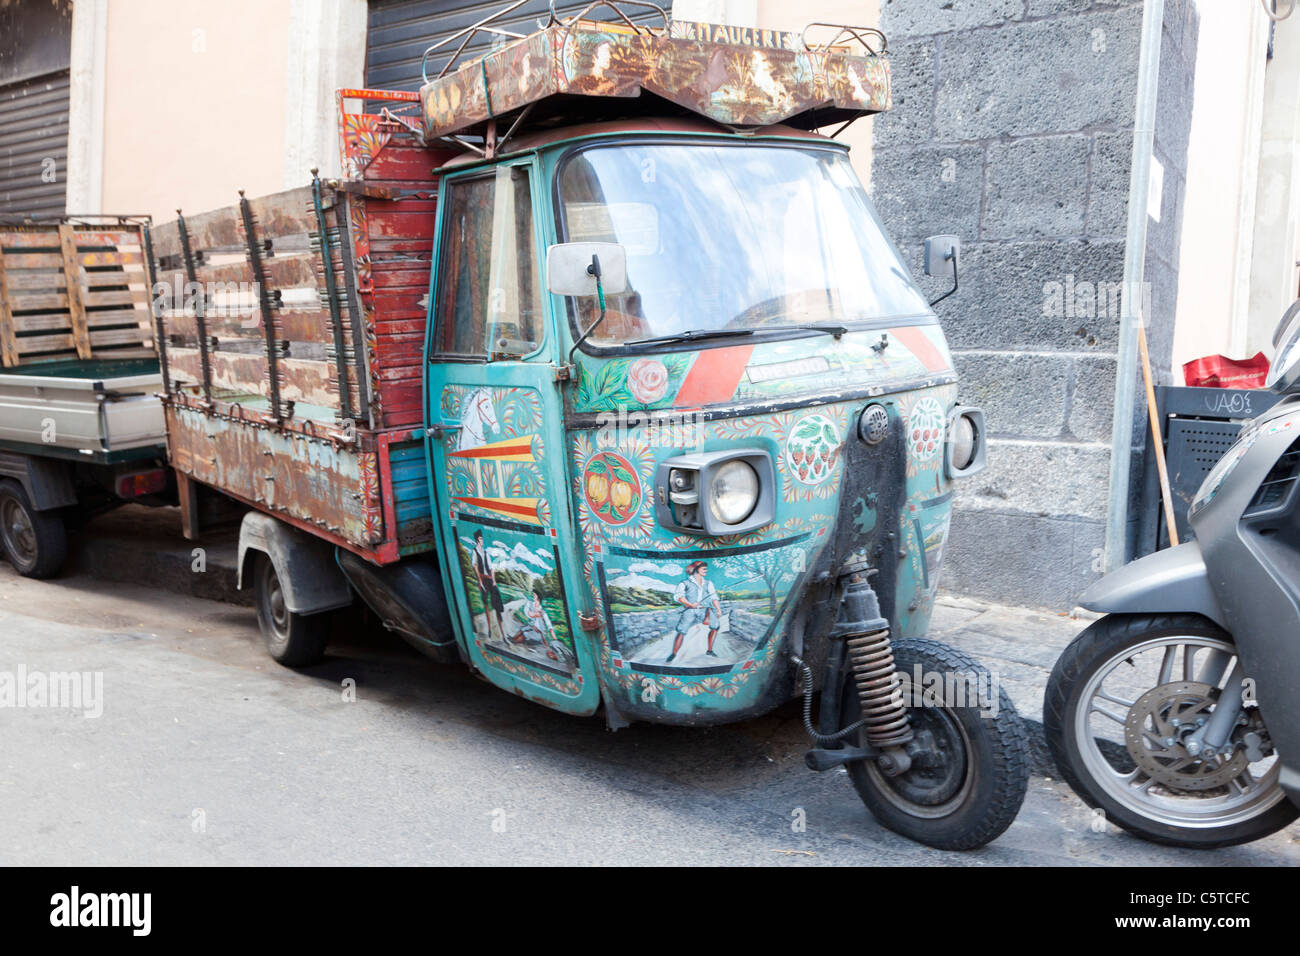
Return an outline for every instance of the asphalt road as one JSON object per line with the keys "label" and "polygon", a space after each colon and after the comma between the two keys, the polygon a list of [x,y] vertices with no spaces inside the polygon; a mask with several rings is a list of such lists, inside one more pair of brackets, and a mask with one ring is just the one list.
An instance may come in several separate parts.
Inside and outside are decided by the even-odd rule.
{"label": "asphalt road", "polygon": [[[251,609],[75,576],[52,582],[27,582],[0,563],[0,672],[102,672],[102,716],[49,708],[0,708],[0,864],[743,864],[1018,865],[1055,864],[1294,865],[1300,862],[1300,824],[1247,847],[1201,853],[1155,847],[1116,831],[1093,833],[1088,810],[1058,781],[1036,777],[1019,819],[1001,839],[981,851],[954,855],[918,846],[875,825],[842,773],[813,774],[802,767],[803,735],[793,706],[756,721],[709,730],[639,726],[610,734],[599,720],[564,717],[497,690],[459,668],[434,665],[384,634],[357,634],[334,646],[326,663],[304,672],[286,671],[264,656]],[[348,679],[355,681],[355,701],[345,700]]]}

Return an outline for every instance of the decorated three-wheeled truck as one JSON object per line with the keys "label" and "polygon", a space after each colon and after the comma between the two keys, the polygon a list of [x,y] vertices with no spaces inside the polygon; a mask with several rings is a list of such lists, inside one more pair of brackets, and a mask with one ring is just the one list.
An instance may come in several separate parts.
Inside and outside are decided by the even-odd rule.
{"label": "decorated three-wheeled truck", "polygon": [[[974,660],[926,639],[957,480],[983,466],[983,417],[961,404],[945,337],[849,164],[846,147],[818,132],[888,108],[891,90],[884,36],[871,29],[820,27],[802,34],[720,31],[702,24],[599,22],[578,16],[505,41],[471,63],[453,58],[416,93],[341,90],[342,177],[152,228],[153,282],[178,294],[156,315],[168,441],[188,533],[197,536],[203,496],[220,493],[252,507],[240,531],[240,581],[255,589],[260,623],[273,657],[300,666],[321,657],[330,612],[359,599],[419,648],[530,700],[578,716],[602,711],[611,728],[637,721],[701,725],[742,720],[802,696],[813,770],[845,767],[867,806],[885,825],[935,847],[968,848],[993,840],[1013,820],[1027,787],[1026,739],[1012,705]],[[935,272],[956,271],[956,247],[934,243]],[[453,37],[445,51],[500,23],[489,19]]]}

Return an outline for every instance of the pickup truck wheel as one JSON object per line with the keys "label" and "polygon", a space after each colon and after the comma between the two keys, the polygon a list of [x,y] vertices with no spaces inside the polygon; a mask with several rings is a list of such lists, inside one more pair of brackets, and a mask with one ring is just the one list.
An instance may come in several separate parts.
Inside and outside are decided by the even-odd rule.
{"label": "pickup truck wheel", "polygon": [[41,579],[51,577],[59,572],[67,557],[67,533],[61,517],[57,513],[36,511],[22,486],[14,480],[0,481],[0,543],[9,562],[21,576]]}
{"label": "pickup truck wheel", "polygon": [[270,557],[258,553],[254,569],[256,606],[259,626],[270,656],[279,663],[293,668],[309,666],[322,660],[327,640],[330,614],[304,615],[292,612],[286,606],[283,590]]}

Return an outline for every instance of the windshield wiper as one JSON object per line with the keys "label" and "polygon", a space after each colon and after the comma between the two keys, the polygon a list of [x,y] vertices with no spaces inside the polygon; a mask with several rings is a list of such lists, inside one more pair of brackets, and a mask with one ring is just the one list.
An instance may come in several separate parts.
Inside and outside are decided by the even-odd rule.
{"label": "windshield wiper", "polygon": [[684,332],[633,340],[622,344],[627,346],[692,341],[705,339],[752,335],[756,330],[751,328],[736,328],[734,329],[690,330]]}
{"label": "windshield wiper", "polygon": [[834,324],[801,324],[796,325],[776,327],[768,331],[777,332],[798,330],[820,332],[829,334],[838,339],[849,331],[847,327]]}
{"label": "windshield wiper", "polygon": [[835,324],[813,324],[786,325],[770,327],[693,330],[672,334],[639,339],[623,343],[626,346],[695,341],[706,339],[763,334],[779,334],[794,331],[805,331],[829,334],[838,339],[849,331],[847,327]]}

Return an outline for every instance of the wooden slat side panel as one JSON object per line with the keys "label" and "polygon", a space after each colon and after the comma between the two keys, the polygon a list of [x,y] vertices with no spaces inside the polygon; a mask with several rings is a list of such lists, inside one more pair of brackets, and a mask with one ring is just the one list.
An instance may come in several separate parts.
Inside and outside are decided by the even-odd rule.
{"label": "wooden slat side panel", "polygon": [[[278,361],[282,399],[318,406],[336,407],[338,398],[333,366],[330,362],[304,359],[283,358]],[[213,385],[231,392],[265,397],[267,390],[267,361],[264,354],[215,351],[210,353]],[[169,347],[169,364],[173,377],[181,382],[197,383],[201,378],[200,356],[197,348]]]}

